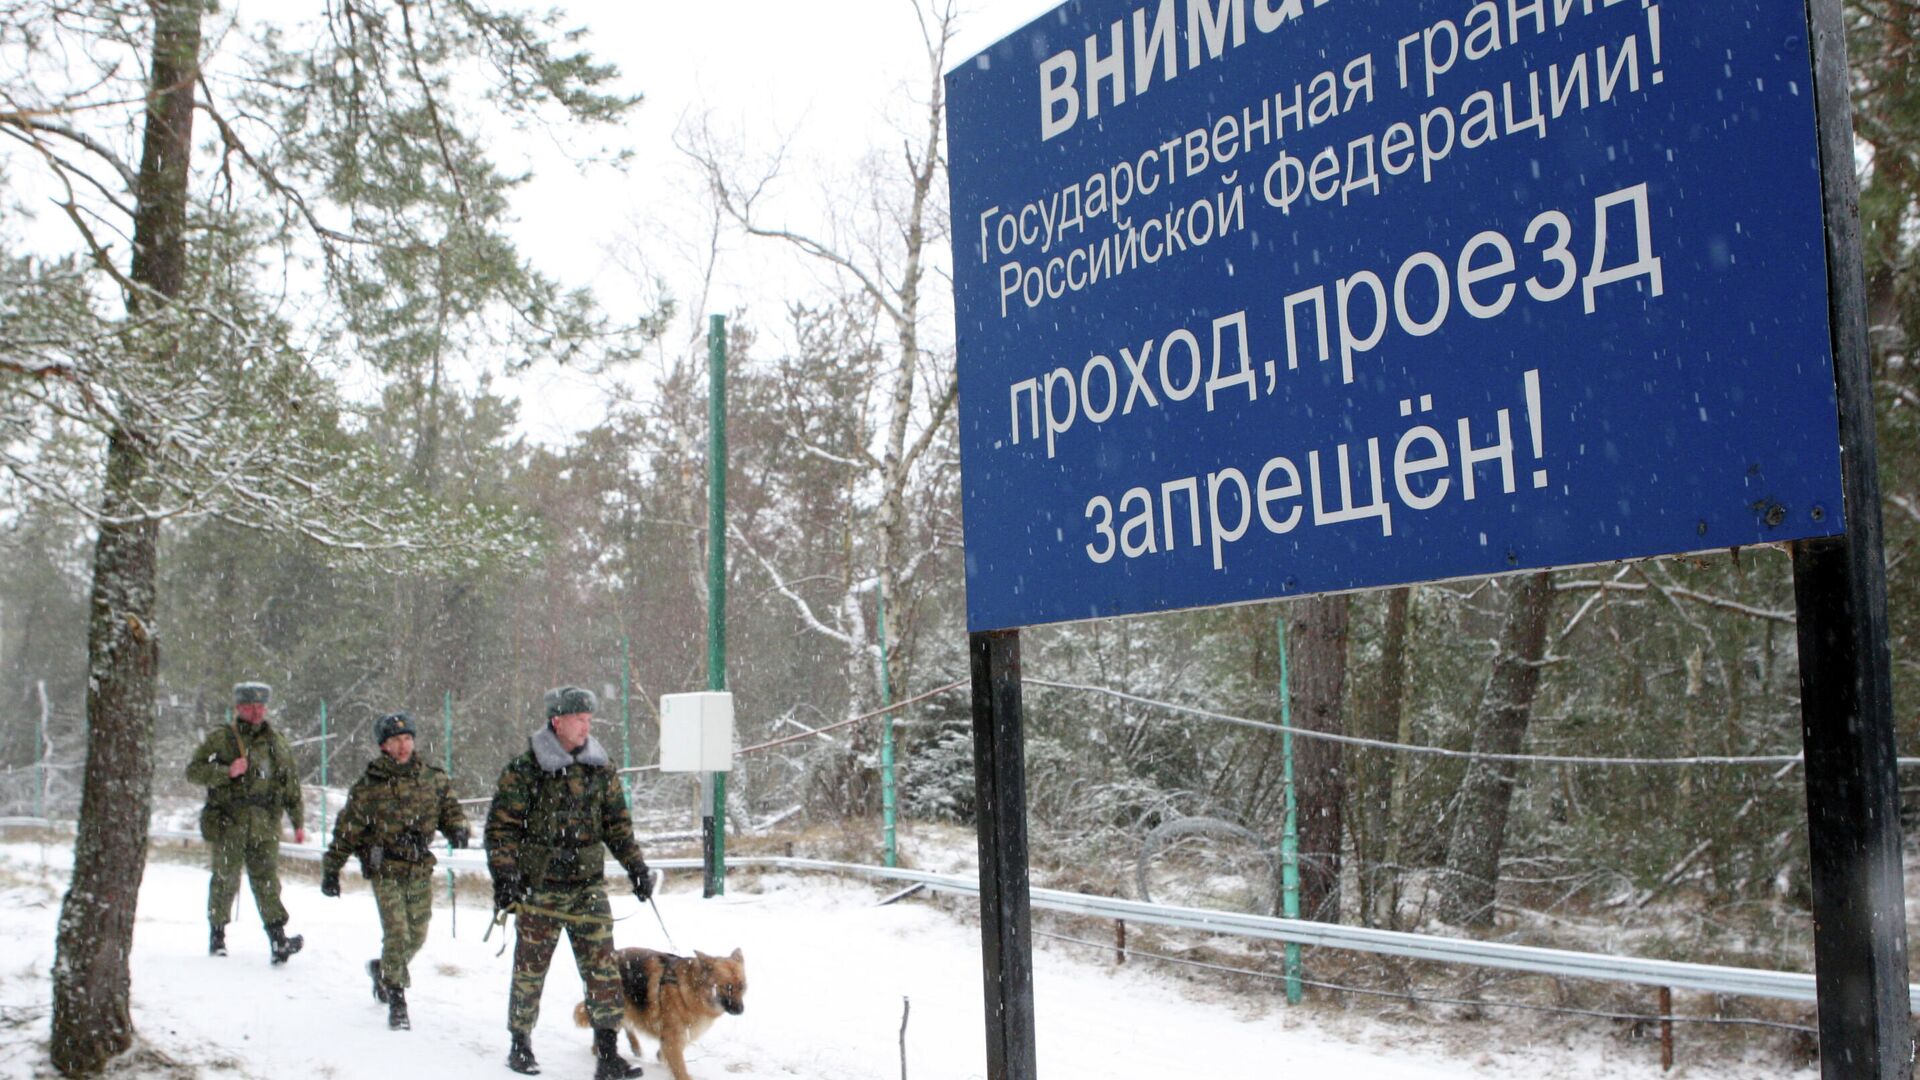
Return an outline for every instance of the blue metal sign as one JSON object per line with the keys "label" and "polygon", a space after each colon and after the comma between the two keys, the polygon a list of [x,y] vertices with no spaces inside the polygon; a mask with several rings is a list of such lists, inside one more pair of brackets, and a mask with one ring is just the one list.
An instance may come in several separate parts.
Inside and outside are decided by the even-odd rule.
{"label": "blue metal sign", "polygon": [[969,623],[973,631],[1840,534],[1844,532],[1809,41],[1802,4],[1767,0],[1668,5],[1621,0],[1074,0],[959,66],[947,77]]}

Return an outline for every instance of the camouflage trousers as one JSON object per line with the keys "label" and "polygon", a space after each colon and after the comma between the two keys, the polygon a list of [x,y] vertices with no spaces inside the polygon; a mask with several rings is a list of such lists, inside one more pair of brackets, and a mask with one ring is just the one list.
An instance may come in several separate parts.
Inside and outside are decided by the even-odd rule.
{"label": "camouflage trousers", "polygon": [[584,987],[588,1011],[595,1028],[616,1028],[623,1012],[617,966],[614,954],[611,914],[604,882],[596,881],[581,885],[536,889],[525,902],[526,906],[559,913],[567,919],[532,913],[517,913],[517,937],[510,997],[509,1030],[519,1034],[530,1034],[537,1021],[546,974],[561,934],[567,934]]}
{"label": "camouflage trousers", "polygon": [[243,869],[250,883],[255,903],[264,924],[269,926],[286,922],[289,916],[280,899],[281,887],[278,875],[279,835],[277,827],[249,820],[256,816],[264,819],[266,815],[244,811],[210,844],[211,874],[208,898],[208,918],[211,926],[223,927],[229,922]]}
{"label": "camouflage trousers", "polygon": [[381,978],[388,985],[404,989],[410,986],[409,964],[424,944],[431,918],[434,877],[430,869],[409,872],[383,873],[372,882],[382,929]]}

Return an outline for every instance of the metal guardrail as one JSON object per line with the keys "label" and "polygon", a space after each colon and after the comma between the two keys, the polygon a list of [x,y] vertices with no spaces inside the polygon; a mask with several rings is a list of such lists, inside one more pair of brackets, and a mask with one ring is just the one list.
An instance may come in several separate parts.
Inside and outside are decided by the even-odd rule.
{"label": "metal guardrail", "polygon": [[[1815,978],[1810,974],[1608,955],[1486,941],[1440,937],[1335,924],[1146,903],[1040,888],[1030,890],[1033,907],[1103,918],[1438,962],[1504,969],[1550,975],[1806,1002],[1816,1001]],[[757,865],[831,872],[924,884],[931,889],[977,896],[977,881],[956,876],[789,857],[728,859],[729,867]],[[697,869],[698,859],[657,861],[663,869],[671,862]],[[1909,987],[1910,997],[1920,998],[1920,984]]]}
{"label": "metal guardrail", "polygon": [[[1537,974],[1803,1002],[1817,1000],[1813,974],[1590,953],[1490,941],[1443,937],[1336,924],[1147,903],[1034,887],[1030,902],[1037,908],[1101,918],[1451,964],[1484,967]],[[970,877],[787,856],[730,856],[727,867],[820,872],[915,884],[957,895],[978,896],[978,883]],[[486,874],[484,851],[470,849],[438,854],[443,867],[462,874]],[[283,856],[318,862],[324,850],[316,844],[282,844]],[[695,857],[648,860],[655,869],[701,871],[703,862]],[[154,839],[199,840],[198,833],[156,829]],[[0,818],[0,826],[48,826],[56,823],[27,818]],[[1920,984],[1909,985],[1910,1003],[1920,1003]],[[607,863],[617,873],[623,873],[614,862]]]}

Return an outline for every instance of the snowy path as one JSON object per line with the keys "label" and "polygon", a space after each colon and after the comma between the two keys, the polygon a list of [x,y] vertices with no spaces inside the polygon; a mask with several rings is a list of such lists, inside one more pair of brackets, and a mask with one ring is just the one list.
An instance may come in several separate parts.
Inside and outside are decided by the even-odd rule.
{"label": "snowy path", "polygon": [[[413,966],[412,1032],[387,1032],[384,1009],[371,999],[362,966],[378,949],[373,897],[350,870],[342,899],[324,899],[310,880],[287,877],[285,899],[307,948],[283,969],[268,966],[264,937],[245,891],[224,960],[205,956],[205,870],[175,862],[152,861],[143,884],[133,966],[135,1022],[148,1045],[204,1076],[377,1078],[510,1077],[503,1065],[509,956],[495,956],[501,937],[482,945],[483,912],[464,895],[452,937],[442,894],[429,942]],[[709,902],[683,874],[657,900],[680,951],[744,949],[750,986],[744,1017],[723,1017],[688,1054],[695,1080],[891,1079],[899,1076],[902,997],[912,999],[907,1041],[910,1080],[971,1080],[985,1076],[978,937],[975,928],[930,905],[909,902],[876,908],[873,888],[826,878],[772,875]],[[1313,1010],[1287,1010],[1268,997],[1236,1007],[1193,1000],[1161,972],[1139,966],[1120,971],[1074,951],[1042,950],[1036,956],[1039,1072],[1049,1080],[1171,1080],[1175,1078],[1336,1077],[1345,1080],[1458,1080],[1465,1077],[1659,1077],[1645,1050],[1596,1039],[1570,1055],[1564,1046],[1455,1060],[1384,1025],[1367,1027],[1371,1049],[1318,1029]],[[23,1080],[46,1068],[46,1008],[55,919],[70,853],[64,846],[0,845],[0,1079]],[[547,1077],[592,1075],[588,1035],[571,1024],[580,984],[563,945],[550,975],[534,1044]],[[666,947],[652,912],[617,890],[613,902],[618,943]],[[669,1075],[648,1056],[647,1077]],[[1719,1075],[1682,1069],[1671,1076]]]}

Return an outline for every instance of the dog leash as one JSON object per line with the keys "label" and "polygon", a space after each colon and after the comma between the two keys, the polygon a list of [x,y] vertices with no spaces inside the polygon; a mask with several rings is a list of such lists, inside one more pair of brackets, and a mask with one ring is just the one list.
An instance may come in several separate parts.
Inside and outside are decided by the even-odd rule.
{"label": "dog leash", "polygon": [[649,895],[648,902],[655,914],[663,933],[672,951],[678,953],[678,947],[667,928],[663,918],[653,898]]}
{"label": "dog leash", "polygon": [[[532,915],[567,922],[591,925],[607,925],[630,918],[631,914],[617,917],[567,913],[522,902],[517,902],[496,910],[494,916],[482,938],[484,944],[496,927],[503,927],[509,915]],[[508,943],[505,939],[496,956],[503,955]]]}
{"label": "dog leash", "polygon": [[[503,927],[510,913],[508,909],[500,908],[495,910],[495,913],[486,930],[483,934],[483,944],[489,939],[494,928]],[[507,939],[503,934],[503,944],[496,953],[496,958],[504,954],[508,943]]]}
{"label": "dog leash", "polygon": [[[617,917],[607,916],[570,914],[521,902],[515,902],[503,908],[496,909],[494,917],[483,935],[482,942],[486,942],[495,928],[503,927],[509,915],[513,914],[542,916],[568,922],[607,925],[630,918],[632,914]],[[678,949],[649,890],[648,903],[652,908],[670,947],[677,953]],[[507,945],[505,938],[496,956],[503,955]]]}

